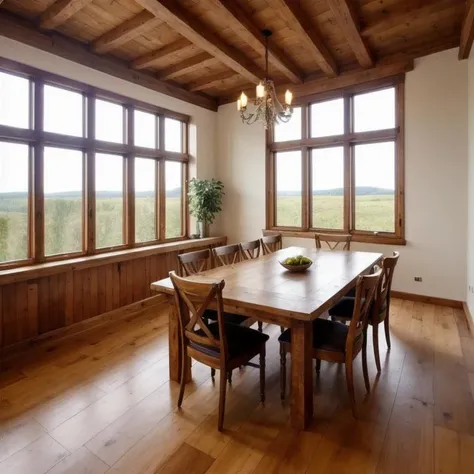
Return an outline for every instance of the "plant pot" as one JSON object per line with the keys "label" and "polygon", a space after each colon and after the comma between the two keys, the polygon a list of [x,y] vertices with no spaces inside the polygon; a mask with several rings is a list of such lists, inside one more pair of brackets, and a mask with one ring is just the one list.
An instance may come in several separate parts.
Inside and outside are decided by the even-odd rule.
{"label": "plant pot", "polygon": [[204,222],[198,222],[199,234],[200,238],[204,238],[207,237],[207,224]]}

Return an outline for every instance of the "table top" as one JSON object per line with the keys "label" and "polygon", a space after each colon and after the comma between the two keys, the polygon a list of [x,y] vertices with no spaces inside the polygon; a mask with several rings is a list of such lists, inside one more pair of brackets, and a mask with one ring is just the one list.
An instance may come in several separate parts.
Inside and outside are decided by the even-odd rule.
{"label": "table top", "polygon": [[[223,301],[226,305],[266,312],[271,312],[289,318],[304,320],[312,320],[324,313],[341,297],[356,284],[358,276],[369,271],[383,256],[382,254],[356,251],[335,251],[311,249],[300,247],[289,247],[268,255],[224,267],[220,267],[191,276],[192,280],[204,282],[225,280],[225,287],[223,291]],[[288,256],[303,255],[312,259],[313,263],[309,269],[303,272],[289,272],[278,262]],[[167,278],[151,284],[151,289],[157,293],[174,294],[171,280]]]}

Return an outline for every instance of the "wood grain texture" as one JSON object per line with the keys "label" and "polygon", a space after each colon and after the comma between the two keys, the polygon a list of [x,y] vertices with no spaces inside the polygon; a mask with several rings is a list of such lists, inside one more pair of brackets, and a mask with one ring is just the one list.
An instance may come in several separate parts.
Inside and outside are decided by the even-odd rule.
{"label": "wood grain texture", "polygon": [[141,69],[149,67],[154,65],[154,63],[188,47],[192,44],[188,39],[182,38],[171,43],[163,47],[151,52],[137,58],[131,63],[131,67],[137,69]]}
{"label": "wood grain texture", "polygon": [[93,0],[58,0],[50,6],[41,16],[40,21],[40,27],[44,29],[51,29],[55,28],[63,23]]}
{"label": "wood grain texture", "polygon": [[462,27],[461,34],[459,50],[459,59],[467,59],[469,56],[474,38],[474,2],[471,0],[466,1],[466,10]]}

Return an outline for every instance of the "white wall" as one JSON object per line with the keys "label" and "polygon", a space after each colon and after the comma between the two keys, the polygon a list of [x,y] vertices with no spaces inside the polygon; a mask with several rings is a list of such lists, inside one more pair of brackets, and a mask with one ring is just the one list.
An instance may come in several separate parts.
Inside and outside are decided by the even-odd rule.
{"label": "white wall", "polygon": [[97,87],[148,103],[186,114],[191,116],[191,131],[190,151],[192,158],[190,170],[191,176],[196,176],[202,178],[210,178],[215,176],[215,147],[216,113],[171,97],[109,75],[26,45],[4,37],[0,37],[0,57],[6,58]]}
{"label": "white wall", "polygon": [[[396,248],[401,254],[394,280],[394,290],[459,300],[466,300],[467,173],[467,62],[457,61],[457,50],[450,50],[417,60],[415,70],[406,75],[406,138],[405,143],[406,165],[406,233],[407,245]],[[227,187],[223,215],[219,222],[219,230],[233,241],[256,238],[265,226],[265,194],[264,133],[259,125],[248,126],[241,123],[235,105],[229,104],[219,108],[217,132],[217,174]],[[396,247],[376,245],[355,244],[354,249],[390,253]],[[311,239],[288,239],[284,245],[314,245]],[[423,283],[413,282],[414,275],[423,277]]]}
{"label": "white wall", "polygon": [[467,277],[466,300],[471,316],[474,316],[474,54],[471,54],[468,63],[468,226],[467,249]]}

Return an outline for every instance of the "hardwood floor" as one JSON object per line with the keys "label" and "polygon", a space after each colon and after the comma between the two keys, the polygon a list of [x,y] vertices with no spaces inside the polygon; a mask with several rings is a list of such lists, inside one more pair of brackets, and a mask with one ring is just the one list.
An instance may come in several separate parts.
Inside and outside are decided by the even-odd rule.
{"label": "hardwood floor", "polygon": [[357,398],[360,414],[359,421],[352,418],[342,367],[324,362],[314,388],[315,419],[307,432],[297,432],[289,426],[289,407],[279,401],[279,359],[277,338],[281,329],[276,326],[264,326],[264,331],[271,335],[267,350],[267,400],[265,406],[259,405],[259,370],[248,367],[234,373],[232,386],[228,392],[224,433],[217,432],[218,386],[212,383],[209,369],[199,364],[193,365],[193,381],[186,389],[182,410],[177,410],[178,383],[168,381],[167,313],[164,307],[78,335],[48,349],[39,349],[16,360],[3,364],[0,376],[0,473],[5,474],[111,474],[220,473],[439,474],[473,474],[474,463],[474,343],[461,310],[393,298],[391,310],[392,350],[387,354],[385,344],[381,342],[382,374],[377,378],[369,339],[369,367],[373,392],[365,399],[361,366],[356,363]]}

